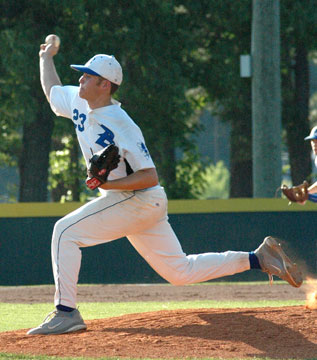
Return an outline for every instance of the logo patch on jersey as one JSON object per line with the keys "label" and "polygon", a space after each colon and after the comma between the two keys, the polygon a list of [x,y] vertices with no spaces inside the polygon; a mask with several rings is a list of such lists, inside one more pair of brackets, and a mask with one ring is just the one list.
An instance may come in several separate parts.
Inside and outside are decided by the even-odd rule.
{"label": "logo patch on jersey", "polygon": [[105,126],[101,124],[98,125],[103,129],[103,132],[96,135],[100,136],[99,137],[96,141],[97,144],[104,148],[110,144],[114,144],[114,134],[110,129]]}
{"label": "logo patch on jersey", "polygon": [[142,152],[146,159],[149,159],[150,157],[149,151],[148,150],[146,146],[143,142],[139,142],[138,144],[137,142],[137,145],[139,148],[141,152]]}

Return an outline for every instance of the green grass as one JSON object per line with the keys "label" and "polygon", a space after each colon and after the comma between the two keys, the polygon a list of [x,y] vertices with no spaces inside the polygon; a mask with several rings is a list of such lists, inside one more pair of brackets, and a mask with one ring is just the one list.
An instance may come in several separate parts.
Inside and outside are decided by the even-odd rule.
{"label": "green grass", "polygon": [[[160,302],[133,302],[111,303],[79,303],[79,309],[84,319],[88,320],[93,319],[113,317],[127,314],[163,310],[167,310],[197,308],[240,308],[277,306],[286,306],[303,305],[305,302],[293,300],[286,301],[268,300],[260,301],[220,301],[198,301]],[[55,308],[50,304],[22,304],[0,303],[0,332],[34,327],[40,324],[48,313]]]}

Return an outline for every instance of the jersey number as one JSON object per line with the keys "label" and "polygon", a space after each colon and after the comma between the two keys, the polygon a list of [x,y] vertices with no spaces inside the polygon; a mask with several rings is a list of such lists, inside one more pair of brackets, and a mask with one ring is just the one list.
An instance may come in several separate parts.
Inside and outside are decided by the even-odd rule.
{"label": "jersey number", "polygon": [[76,130],[77,127],[78,131],[83,132],[85,130],[84,125],[84,124],[86,120],[86,115],[83,113],[79,114],[79,113],[78,109],[74,109],[73,112],[73,120],[77,122],[79,119],[79,123],[78,124],[74,124]]}

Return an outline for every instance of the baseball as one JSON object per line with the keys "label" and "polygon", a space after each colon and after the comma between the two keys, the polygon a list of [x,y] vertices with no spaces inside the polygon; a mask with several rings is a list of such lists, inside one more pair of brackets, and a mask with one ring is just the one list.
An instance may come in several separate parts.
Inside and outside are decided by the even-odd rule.
{"label": "baseball", "polygon": [[45,39],[45,44],[52,44],[56,47],[59,47],[60,45],[60,39],[57,35],[53,34],[48,35]]}

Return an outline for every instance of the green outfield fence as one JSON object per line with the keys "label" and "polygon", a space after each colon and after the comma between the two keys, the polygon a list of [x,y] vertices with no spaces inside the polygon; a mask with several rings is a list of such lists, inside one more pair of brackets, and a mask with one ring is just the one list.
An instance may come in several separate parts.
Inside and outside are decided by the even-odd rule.
{"label": "green outfield fence", "polygon": [[[230,199],[226,200],[169,200],[169,220],[186,253],[217,252],[232,250],[250,251],[255,249],[267,235],[276,236],[284,242],[288,250],[300,265],[305,264],[305,271],[313,274],[317,272],[317,238],[314,226],[317,215],[317,205],[308,202],[305,206],[294,204],[289,207],[286,199]],[[48,284],[53,283],[50,255],[50,241],[54,223],[63,216],[79,207],[80,203],[18,203],[14,204],[0,204],[0,285],[17,285]],[[82,249],[83,255],[79,283],[151,283],[166,282],[156,274],[136,252],[127,239],[123,238],[110,243]],[[266,275],[258,271],[247,271],[247,272],[228,277],[222,280],[239,281],[266,280]]]}

